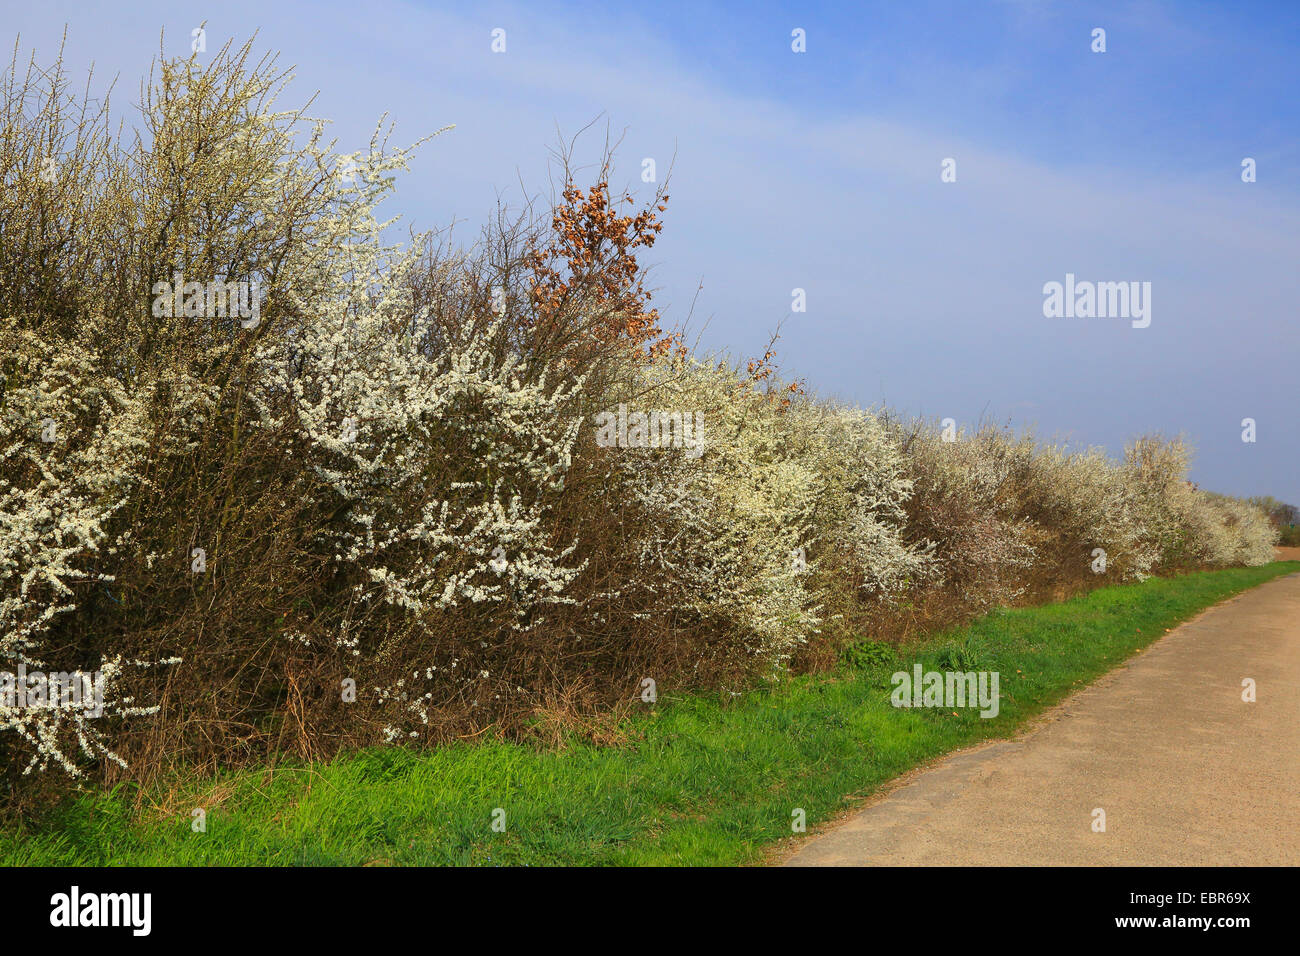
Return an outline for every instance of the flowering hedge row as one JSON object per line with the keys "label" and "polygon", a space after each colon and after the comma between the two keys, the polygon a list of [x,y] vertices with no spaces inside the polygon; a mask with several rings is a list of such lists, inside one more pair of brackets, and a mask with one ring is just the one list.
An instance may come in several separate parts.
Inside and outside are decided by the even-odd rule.
{"label": "flowering hedge row", "polygon": [[586,194],[569,183],[549,222],[497,222],[471,250],[448,250],[426,235],[400,248],[386,244],[377,209],[410,154],[376,139],[340,163],[317,124],[273,106],[283,78],[246,48],[164,65],[141,110],[145,135],[124,146],[108,134],[107,113],[82,117],[56,69],[4,80],[0,175],[0,668],[101,671],[103,712],[0,700],[0,771],[15,779],[47,767],[114,778],[163,770],[169,763],[324,756],[343,746],[579,726],[646,700],[645,688],[728,687],[816,665],[842,641],[869,632],[895,638],[916,627],[1067,589],[1184,568],[1268,562],[1275,532],[1260,510],[1187,484],[1187,450],[1179,441],[1138,440],[1119,461],[988,428],[964,435],[814,398],[775,377],[768,357],[747,367],[693,354],[659,331],[633,250],[653,244],[666,194],[635,215],[620,216],[606,176]]}

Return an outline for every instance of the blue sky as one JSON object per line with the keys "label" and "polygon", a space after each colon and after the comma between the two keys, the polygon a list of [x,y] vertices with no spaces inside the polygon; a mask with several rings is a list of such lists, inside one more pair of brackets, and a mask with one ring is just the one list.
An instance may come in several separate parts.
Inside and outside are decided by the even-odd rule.
{"label": "blue sky", "polygon": [[[667,226],[651,257],[659,303],[670,322],[683,318],[700,283],[696,316],[704,347],[753,355],[783,318],[782,360],[821,393],[935,417],[1031,424],[1041,436],[1118,451],[1138,433],[1185,434],[1198,448],[1193,477],[1204,486],[1234,494],[1272,494],[1300,504],[1300,105],[1300,4],[978,2],[861,4],[546,3],[453,5],[429,2],[21,4],[0,0],[6,33],[48,59],[68,24],[68,64],[76,74],[93,60],[101,79],[119,74],[119,103],[132,99],[166,28],[165,52],[187,54],[190,29],[206,19],[209,49],[253,33],[297,70],[292,91],[334,122],[341,149],[361,148],[380,113],[388,112],[403,143],[452,122],[458,128],[424,147],[388,209],[419,229],[457,225],[468,240],[496,205],[547,191],[547,148],[600,116],[601,126],[579,143],[579,159],[595,158],[606,122],[622,139],[619,177],[637,188],[642,157],[654,157],[662,172],[677,151]],[[1070,272],[1084,280],[1152,282],[1152,322],[1137,330],[1125,319],[1045,319],[1042,287]],[[809,311],[790,315],[791,290],[805,288]],[[1258,182],[1241,182],[1242,158],[1257,160]],[[957,160],[957,182],[940,182],[940,162]],[[506,29],[506,53],[491,53],[491,30]],[[790,33],[804,28],[808,52],[793,54]],[[1257,421],[1257,442],[1240,441],[1245,417]],[[1090,51],[1095,27],[1106,29],[1107,52]]]}

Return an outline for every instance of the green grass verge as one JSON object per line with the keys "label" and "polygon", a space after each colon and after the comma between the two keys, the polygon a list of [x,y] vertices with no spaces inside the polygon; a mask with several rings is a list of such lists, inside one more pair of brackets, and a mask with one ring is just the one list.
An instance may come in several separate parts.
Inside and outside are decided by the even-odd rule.
{"label": "green grass verge", "polygon": [[[197,796],[176,816],[132,812],[131,793],[80,795],[30,829],[0,834],[0,865],[358,865],[741,864],[759,862],[775,841],[791,835],[791,813],[802,807],[811,827],[901,773],[952,750],[1013,732],[1022,723],[1206,607],[1280,575],[1300,571],[1300,562],[1280,562],[1257,568],[1220,570],[1106,588],[1054,606],[999,611],[900,654],[875,643],[853,648],[840,670],[733,697],[704,696],[668,701],[630,721],[630,744],[604,748],[577,741],[558,751],[500,742],[458,745],[419,755],[395,747],[367,750],[310,770],[287,768],[182,782],[180,790]],[[891,674],[918,661],[928,670],[955,664],[962,669],[1000,671],[1002,702],[998,717],[983,720],[976,710],[896,709],[889,704]],[[207,812],[206,833],[192,832],[189,811],[219,786],[225,797]],[[493,809],[505,809],[505,832],[491,829]]]}

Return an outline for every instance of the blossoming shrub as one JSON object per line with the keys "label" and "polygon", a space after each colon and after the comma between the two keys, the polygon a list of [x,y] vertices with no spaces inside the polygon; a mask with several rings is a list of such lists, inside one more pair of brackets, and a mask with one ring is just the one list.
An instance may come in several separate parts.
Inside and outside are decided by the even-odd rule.
{"label": "blossoming shrub", "polygon": [[1037,528],[1020,514],[1021,494],[1033,453],[1032,443],[1011,438],[995,430],[983,429],[971,436],[959,435],[949,442],[940,431],[919,423],[897,430],[897,439],[905,450],[916,493],[908,507],[908,526],[917,539],[934,542],[934,559],[940,577],[939,584],[956,604],[980,608],[1016,600],[1024,591],[1027,573],[1036,563],[1041,536]]}
{"label": "blossoming shrub", "polygon": [[1111,460],[1100,450],[1071,451],[987,426],[947,441],[939,430],[920,424],[896,430],[909,453],[917,489],[909,507],[909,523],[916,533],[936,543],[935,557],[953,603],[971,610],[1026,599],[1036,600],[1101,583],[1139,579],[1152,574],[1205,565],[1264,563],[1271,559],[1274,539],[1261,512],[1243,502],[1206,494],[1187,482],[1188,450],[1182,442],[1145,438],[1130,445],[1121,461]]}
{"label": "blossoming shrub", "polygon": [[1109,581],[1140,579],[1153,571],[1161,556],[1138,505],[1138,491],[1129,475],[1098,448],[1075,453],[1055,446],[1043,448],[1035,457],[1026,497],[1026,516],[1047,534],[1052,542],[1040,566],[1049,579],[1064,580],[1095,575]]}
{"label": "blossoming shrub", "polygon": [[1271,523],[1279,532],[1279,546],[1292,547],[1300,546],[1300,508],[1270,496],[1259,496],[1247,499],[1248,503],[1265,513]]}

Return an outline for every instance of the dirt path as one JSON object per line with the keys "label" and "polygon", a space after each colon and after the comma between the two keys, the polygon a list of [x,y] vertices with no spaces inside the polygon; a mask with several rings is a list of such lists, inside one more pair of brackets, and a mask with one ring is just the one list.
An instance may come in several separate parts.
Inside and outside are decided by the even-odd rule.
{"label": "dirt path", "polygon": [[[1300,865],[1300,576],[1276,579],[1204,612],[1045,715],[1024,736],[959,753],[909,777],[834,828],[805,842],[785,863],[789,865],[1214,865]],[[1243,703],[1243,677],[1256,681],[1256,703]],[[1105,810],[1105,832],[1093,832],[1094,809]]]}

